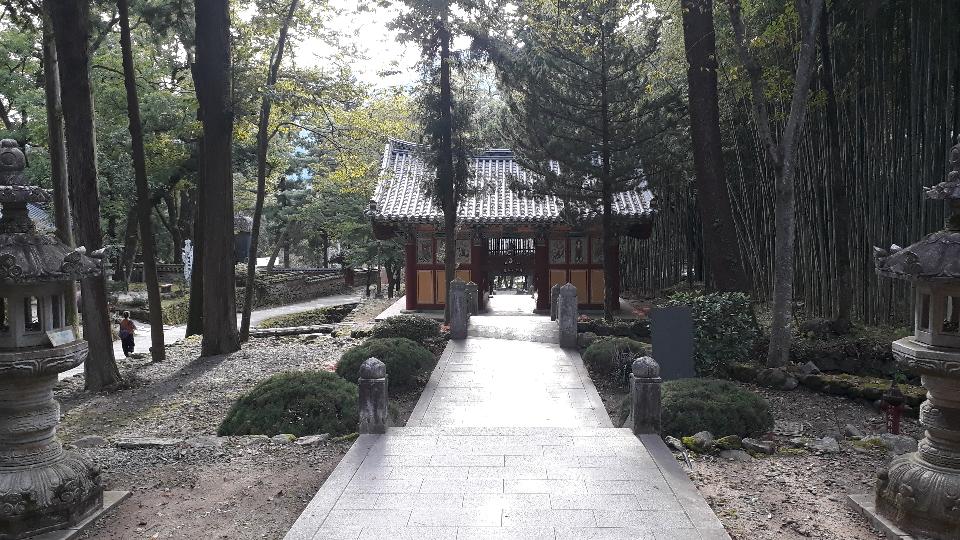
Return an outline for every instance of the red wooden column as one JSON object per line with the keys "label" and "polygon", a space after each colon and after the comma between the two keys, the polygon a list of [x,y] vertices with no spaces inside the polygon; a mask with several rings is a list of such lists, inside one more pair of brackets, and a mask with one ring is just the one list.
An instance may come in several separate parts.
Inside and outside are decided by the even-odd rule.
{"label": "red wooden column", "polygon": [[545,235],[539,235],[535,240],[534,265],[534,283],[537,291],[536,308],[537,311],[550,311],[549,273],[548,268],[549,255],[548,254],[548,243]]}
{"label": "red wooden column", "polygon": [[477,285],[478,295],[478,306],[480,310],[485,309],[487,296],[486,291],[486,239],[478,235],[474,235],[471,241],[471,280]]}
{"label": "red wooden column", "polygon": [[417,307],[416,298],[417,300],[417,275],[416,270],[417,258],[415,236],[412,234],[408,236],[405,246],[405,273],[406,295],[406,310],[415,310]]}

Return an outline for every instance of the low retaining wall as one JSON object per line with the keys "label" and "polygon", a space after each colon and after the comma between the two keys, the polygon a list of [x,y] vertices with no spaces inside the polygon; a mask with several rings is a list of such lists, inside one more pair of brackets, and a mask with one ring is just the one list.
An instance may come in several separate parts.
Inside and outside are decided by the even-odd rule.
{"label": "low retaining wall", "polygon": [[[343,274],[332,274],[328,271],[319,272],[301,271],[295,272],[286,271],[276,273],[258,274],[254,285],[253,308],[291,304],[344,292],[347,288]],[[243,304],[245,289],[243,282],[238,282],[236,290],[237,309],[240,310]]]}

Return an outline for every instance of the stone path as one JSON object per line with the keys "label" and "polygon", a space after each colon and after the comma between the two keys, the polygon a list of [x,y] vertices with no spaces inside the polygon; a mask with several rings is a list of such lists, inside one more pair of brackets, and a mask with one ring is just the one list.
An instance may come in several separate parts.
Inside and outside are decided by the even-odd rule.
{"label": "stone path", "polygon": [[[343,294],[323,297],[289,305],[251,310],[251,326],[255,327],[263,320],[277,316],[302,312],[318,308],[353,303],[363,301],[360,292],[356,291]],[[151,342],[150,323],[142,321],[134,321],[137,325],[135,352],[145,352],[149,349]],[[171,326],[164,326],[164,341],[167,346],[183,340],[186,334],[186,325],[175,325]],[[59,380],[83,373],[83,365],[59,374]],[[116,359],[124,358],[121,343],[118,339],[114,344],[114,354]],[[239,327],[241,315],[237,314],[238,327]]]}
{"label": "stone path", "polygon": [[359,438],[286,536],[287,540],[364,539],[368,538],[413,539],[728,539],[720,523],[657,435],[637,439],[629,430],[613,428],[579,355],[550,343],[509,340],[501,337],[544,338],[554,325],[543,318],[508,316],[500,318],[475,317],[471,322],[471,338],[448,345],[405,428],[391,428],[386,435],[364,435]]}

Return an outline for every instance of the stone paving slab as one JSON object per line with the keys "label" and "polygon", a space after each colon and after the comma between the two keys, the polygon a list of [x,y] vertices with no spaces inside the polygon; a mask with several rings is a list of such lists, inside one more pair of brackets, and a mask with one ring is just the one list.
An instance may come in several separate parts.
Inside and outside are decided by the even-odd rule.
{"label": "stone paving slab", "polygon": [[513,539],[715,539],[728,538],[721,524],[658,436],[635,437],[629,429],[614,429],[578,354],[546,343],[473,337],[448,344],[406,427],[389,429],[386,435],[361,435],[286,536],[288,540],[387,538]]}

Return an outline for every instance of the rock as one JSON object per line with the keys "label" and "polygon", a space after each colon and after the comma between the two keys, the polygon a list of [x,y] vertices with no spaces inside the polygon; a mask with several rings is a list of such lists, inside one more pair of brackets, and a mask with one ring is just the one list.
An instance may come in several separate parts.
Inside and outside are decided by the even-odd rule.
{"label": "rock", "polygon": [[728,370],[731,377],[736,380],[744,382],[754,382],[757,377],[759,369],[756,365],[736,363],[729,366]]}
{"label": "rock", "polygon": [[110,445],[109,441],[102,437],[98,436],[86,436],[74,441],[73,445],[78,448],[90,448],[105,447]]}
{"label": "rock", "polygon": [[783,390],[790,391],[796,389],[799,385],[798,379],[791,375],[788,375],[785,382],[781,388]]}
{"label": "rock", "polygon": [[844,427],[844,436],[851,438],[855,438],[859,439],[864,436],[863,432],[855,426],[851,424],[846,424]]}
{"label": "rock", "polygon": [[742,447],[746,450],[750,452],[768,454],[774,454],[776,449],[773,443],[752,438],[745,438],[741,440]]}
{"label": "rock", "polygon": [[279,434],[269,438],[273,442],[283,444],[287,444],[292,442],[298,438],[292,434]]}
{"label": "rock", "polygon": [[751,462],[754,458],[749,454],[743,450],[737,449],[733,449],[731,450],[724,450],[720,452],[720,457],[731,461],[742,462]]}
{"label": "rock", "polygon": [[598,336],[596,333],[590,332],[583,332],[578,334],[578,347],[582,348],[586,348],[598,340]]}
{"label": "rock", "polygon": [[839,362],[838,369],[844,373],[848,373],[855,374],[859,372],[861,363],[858,357],[850,356],[846,356]]}
{"label": "rock", "polygon": [[297,438],[294,443],[301,446],[315,446],[329,439],[330,435],[328,434],[322,434],[318,435],[311,435],[303,437]]}
{"label": "rock", "polygon": [[189,446],[197,448],[219,448],[224,445],[224,441],[221,437],[206,435],[201,435],[187,439],[186,444]]}
{"label": "rock", "polygon": [[114,439],[115,446],[121,449],[138,449],[171,447],[179,445],[183,443],[185,439],[173,438],[143,437],[129,437]]}
{"label": "rock", "polygon": [[709,431],[703,431],[689,437],[682,437],[683,444],[692,450],[698,453],[708,453],[714,448],[714,437]]}
{"label": "rock", "polygon": [[826,355],[821,358],[817,360],[815,364],[819,369],[821,371],[836,371],[838,368],[838,360],[831,355]]}
{"label": "rock", "polygon": [[883,445],[895,455],[900,455],[911,452],[917,451],[918,443],[916,439],[905,435],[896,435],[888,433],[883,433],[878,436]]}
{"label": "rock", "polygon": [[836,439],[830,436],[819,439],[811,439],[803,438],[791,439],[791,444],[795,444],[813,451],[824,453],[836,453],[840,451],[840,445]]}
{"label": "rock", "polygon": [[734,435],[729,435],[716,440],[714,445],[718,448],[722,450],[736,450],[742,448],[742,441],[738,436]]}
{"label": "rock", "polygon": [[680,452],[684,452],[685,448],[682,442],[678,439],[674,437],[670,436],[666,436],[664,439],[668,447],[675,451]]}
{"label": "rock", "polygon": [[242,440],[242,444],[249,446],[264,444],[270,442],[270,438],[264,435],[251,435],[246,437]]}
{"label": "rock", "polygon": [[808,361],[808,362],[800,366],[799,372],[804,375],[816,375],[821,373],[820,369],[812,361]]}
{"label": "rock", "polygon": [[759,385],[770,388],[781,389],[785,386],[788,380],[789,376],[784,370],[777,368],[768,368],[760,371],[757,376],[756,381]]}

